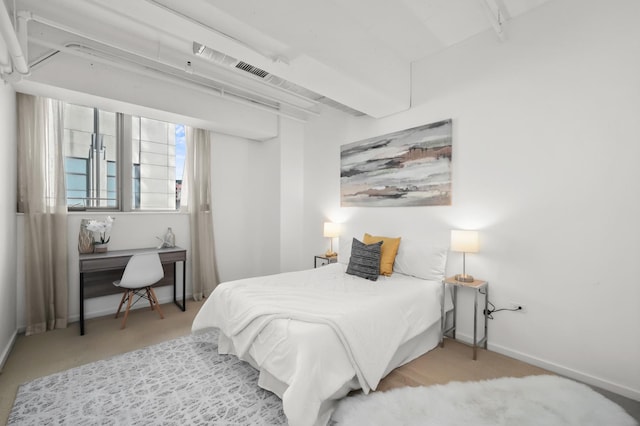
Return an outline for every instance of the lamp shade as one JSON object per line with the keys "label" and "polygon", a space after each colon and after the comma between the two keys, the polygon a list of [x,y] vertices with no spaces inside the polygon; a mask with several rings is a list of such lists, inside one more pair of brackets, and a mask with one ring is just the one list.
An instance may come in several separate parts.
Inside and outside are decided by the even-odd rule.
{"label": "lamp shade", "polygon": [[451,230],[451,249],[452,251],[468,253],[475,253],[479,251],[479,247],[478,232],[469,230]]}
{"label": "lamp shade", "polygon": [[336,223],[330,222],[326,222],[325,221],[324,226],[323,236],[329,238],[339,237],[340,233],[340,225]]}

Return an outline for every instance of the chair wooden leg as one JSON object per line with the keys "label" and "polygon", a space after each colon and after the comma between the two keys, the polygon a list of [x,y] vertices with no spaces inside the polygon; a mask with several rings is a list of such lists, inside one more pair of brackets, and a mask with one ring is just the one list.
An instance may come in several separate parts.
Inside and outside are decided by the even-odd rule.
{"label": "chair wooden leg", "polygon": [[149,290],[151,294],[155,304],[155,308],[156,308],[159,314],[161,319],[165,318],[164,317],[157,298],[155,293],[152,287],[148,287]]}
{"label": "chair wooden leg", "polygon": [[145,289],[146,295],[150,305],[150,308],[153,312],[154,308],[153,300],[152,298],[149,289],[150,291],[150,287],[146,287]]}
{"label": "chair wooden leg", "polygon": [[127,306],[123,320],[121,327],[121,329],[124,329],[126,325],[126,321],[128,317],[130,310],[133,297],[133,291],[129,290],[128,291],[128,301]]}
{"label": "chair wooden leg", "polygon": [[126,296],[127,298],[128,292],[129,291],[124,291],[123,294],[122,298],[116,313],[115,318],[118,318],[118,316],[124,303]]}

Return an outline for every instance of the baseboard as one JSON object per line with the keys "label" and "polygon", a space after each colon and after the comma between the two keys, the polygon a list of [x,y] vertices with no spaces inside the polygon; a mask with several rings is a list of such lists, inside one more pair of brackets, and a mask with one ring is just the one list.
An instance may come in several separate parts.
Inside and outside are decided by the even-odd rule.
{"label": "baseboard", "polygon": [[[623,396],[640,402],[640,390],[634,389],[606,380],[551,362],[519,352],[503,346],[489,343],[487,348],[490,350],[530,364],[550,371],[563,376],[579,381],[588,385],[597,387]],[[473,340],[472,336],[464,334],[457,333],[456,338],[466,343],[471,344]]]}
{"label": "baseboard", "polygon": [[0,358],[0,372],[2,371],[11,351],[12,350],[14,345],[17,338],[18,330],[16,330],[11,337],[11,338],[5,348],[4,348]]}
{"label": "baseboard", "polygon": [[[102,310],[89,312],[85,312],[85,320],[114,314],[117,307],[117,304],[112,307],[108,308]],[[173,303],[173,296],[167,296],[165,297],[159,297],[158,299],[161,305],[169,303]],[[70,323],[75,322],[79,322],[79,313],[74,315],[69,316],[68,321]],[[134,310],[147,307],[148,305],[141,304],[130,309]],[[191,294],[186,294],[185,298],[185,302],[193,297]]]}

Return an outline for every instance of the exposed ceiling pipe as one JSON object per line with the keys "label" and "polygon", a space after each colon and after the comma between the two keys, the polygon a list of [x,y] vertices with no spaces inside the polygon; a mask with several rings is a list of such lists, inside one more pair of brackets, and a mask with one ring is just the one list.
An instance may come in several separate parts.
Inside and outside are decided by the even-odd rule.
{"label": "exposed ceiling pipe", "polygon": [[17,29],[16,33],[18,41],[27,69],[28,70],[28,38],[28,23],[30,19],[30,13],[26,12],[18,11],[15,21],[16,23]]}
{"label": "exposed ceiling pipe", "polygon": [[0,36],[0,74],[5,74],[11,72],[12,68],[11,59],[4,39]]}
{"label": "exposed ceiling pipe", "polygon": [[503,25],[506,20],[506,15],[500,5],[496,0],[481,0],[481,2],[484,6],[488,18],[494,30],[502,42],[505,40],[505,34],[503,30]]}
{"label": "exposed ceiling pipe", "polygon": [[300,122],[306,122],[305,119],[287,113],[255,102],[241,98],[235,95],[227,95],[225,91],[205,86],[201,84],[189,81],[170,74],[137,64],[127,64],[98,56],[101,52],[92,48],[83,46],[79,43],[73,45],[90,50],[94,53],[87,53],[69,46],[60,46],[43,40],[35,39],[31,39],[31,42],[44,47],[66,53],[127,71],[150,77],[175,84],[186,88],[193,89],[221,98],[253,108],[258,109],[284,117]]}
{"label": "exposed ceiling pipe", "polygon": [[[168,62],[163,61],[156,57],[150,57],[135,51],[128,50],[102,40],[98,40],[88,34],[81,32],[70,27],[29,12],[19,12],[28,17],[28,19],[83,38],[88,40],[128,54],[134,56],[169,67],[177,71],[184,71],[184,69]],[[304,112],[305,114],[318,115],[316,112],[295,104],[282,99],[276,98],[267,94],[256,93],[256,95],[269,100],[283,104],[293,109]],[[314,106],[319,103],[312,99],[304,98],[297,94],[283,88],[264,85],[269,88],[296,99],[302,99],[306,102]],[[191,71],[191,74],[214,81],[214,82],[225,85],[240,91],[251,91],[251,90],[233,83],[217,81],[201,74]],[[252,79],[260,84],[265,84],[257,79]]]}
{"label": "exposed ceiling pipe", "polygon": [[[2,78],[8,81],[18,81],[24,76],[29,75],[29,68],[27,62],[26,56],[14,29],[13,23],[3,0],[0,0],[0,33],[7,47],[8,52],[11,57],[12,67],[12,71],[6,74],[2,74]],[[26,34],[26,19],[18,17],[18,32]]]}

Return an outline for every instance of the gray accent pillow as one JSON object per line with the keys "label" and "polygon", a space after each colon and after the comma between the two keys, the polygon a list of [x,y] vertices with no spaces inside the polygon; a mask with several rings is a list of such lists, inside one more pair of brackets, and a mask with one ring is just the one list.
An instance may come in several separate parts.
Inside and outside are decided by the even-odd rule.
{"label": "gray accent pillow", "polygon": [[352,241],[351,255],[346,272],[349,274],[357,276],[374,281],[378,279],[380,268],[380,258],[382,241],[368,245],[363,243],[355,238]]}

